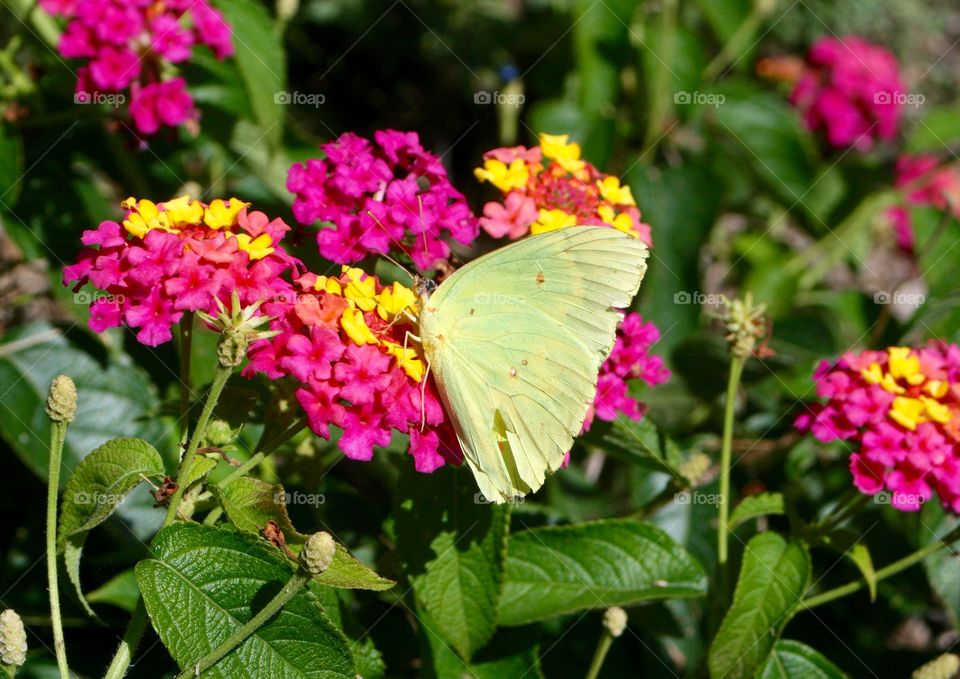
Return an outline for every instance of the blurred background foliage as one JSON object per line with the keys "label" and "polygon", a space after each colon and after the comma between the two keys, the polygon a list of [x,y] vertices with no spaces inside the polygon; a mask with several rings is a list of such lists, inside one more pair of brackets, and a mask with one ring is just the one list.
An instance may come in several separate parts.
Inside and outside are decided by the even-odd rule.
{"label": "blurred background foliage", "polygon": [[[636,307],[664,333],[658,349],[675,373],[672,381],[646,396],[652,420],[686,451],[716,452],[727,366],[726,349],[707,306],[681,303],[684,295],[731,295],[748,290],[771,309],[775,357],[749,363],[741,398],[734,484],[740,493],[782,488],[797,513],[810,518],[850,486],[843,448],[798,438],[791,427],[800,400],[813,398],[810,376],[817,361],[849,349],[960,336],[956,266],[960,224],[951,219],[935,248],[911,262],[897,256],[881,211],[897,199],[891,191],[896,147],[954,157],[959,149],[960,10],[949,0],[657,0],[278,0],[275,6],[253,0],[218,2],[235,32],[236,58],[220,62],[200,52],[183,68],[203,116],[197,133],[167,132],[144,142],[102,108],[73,106],[74,69],[50,48],[56,26],[31,12],[31,2],[4,0],[0,4],[0,107],[0,431],[5,463],[0,500],[0,589],[3,606],[19,609],[44,643],[41,519],[38,511],[46,465],[42,400],[51,377],[68,365],[82,393],[80,423],[68,437],[68,466],[105,439],[122,434],[144,436],[173,460],[176,444],[169,433],[178,359],[172,345],[146,349],[119,329],[98,337],[86,330],[86,303],[60,284],[61,268],[76,257],[81,230],[120,216],[119,201],[130,195],[162,200],[188,191],[205,199],[236,195],[293,224],[284,178],[291,162],[319,156],[317,145],[349,130],[365,136],[382,127],[417,130],[425,146],[442,156],[453,181],[477,209],[491,197],[471,176],[484,151],[503,144],[535,143],[536,132],[569,133],[582,144],[587,160],[629,182],[655,242],[652,265]],[[926,103],[906,110],[900,141],[864,155],[829,150],[803,128],[783,89],[754,75],[759,58],[803,54],[817,36],[861,34],[897,53],[905,79]],[[852,676],[902,676],[957,641],[958,567],[955,557],[883,581],[875,605],[862,594],[798,616],[788,634],[818,649]],[[331,525],[354,552],[390,572],[384,530],[399,467],[411,465],[400,441],[370,464],[346,461],[323,473],[339,454],[323,441],[301,437],[275,462],[288,486],[326,494],[321,508],[292,508],[301,531]],[[615,458],[599,460],[588,450],[513,517],[516,527],[629,514],[664,492],[667,476]],[[612,650],[604,676],[691,676],[706,652],[696,632],[705,602],[672,602],[631,611],[638,638],[624,637]],[[93,590],[141,557],[157,519],[145,492],[128,500],[120,517],[92,537],[83,577]],[[857,520],[881,565],[924,543],[944,518],[930,505],[916,515],[873,506]],[[426,671],[415,634],[388,597],[346,602],[365,625],[380,620],[371,635],[397,676]],[[541,646],[546,676],[570,676],[584,672],[599,632],[599,613],[545,625]],[[650,517],[711,567],[713,507],[668,504]],[[113,650],[114,637],[86,624],[76,603],[68,601],[69,637],[86,644],[76,669],[94,674]],[[99,595],[102,622],[118,630],[131,583],[113,580]],[[875,293],[894,289],[913,281],[928,299],[916,313],[874,303]],[[814,565],[827,587],[856,577],[856,568],[818,550]],[[325,102],[317,107],[276,105],[277,92],[322,93]],[[523,93],[522,108],[477,103],[482,92]],[[133,676],[154,677],[150,659],[166,655],[152,637]],[[937,229],[939,214],[915,213],[920,244]],[[684,104],[678,93],[723,95],[723,105]],[[212,361],[196,360],[198,383],[209,380]],[[38,660],[23,676],[49,677],[50,668]],[[254,387],[240,379],[234,399]],[[311,228],[297,235],[310,248]],[[211,340],[196,349],[212,356]]]}

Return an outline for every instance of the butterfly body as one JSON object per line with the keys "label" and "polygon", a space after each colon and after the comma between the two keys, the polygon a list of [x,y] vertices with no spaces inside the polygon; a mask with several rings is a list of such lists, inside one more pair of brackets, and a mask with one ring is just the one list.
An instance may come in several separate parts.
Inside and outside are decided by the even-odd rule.
{"label": "butterfly body", "polygon": [[582,226],[535,235],[486,255],[455,271],[432,295],[422,294],[419,331],[425,357],[468,464],[485,498],[500,503],[539,489],[547,475],[559,467],[578,433],[595,395],[599,369],[613,347],[620,309],[628,306],[644,275],[647,250],[641,242],[609,227]]}

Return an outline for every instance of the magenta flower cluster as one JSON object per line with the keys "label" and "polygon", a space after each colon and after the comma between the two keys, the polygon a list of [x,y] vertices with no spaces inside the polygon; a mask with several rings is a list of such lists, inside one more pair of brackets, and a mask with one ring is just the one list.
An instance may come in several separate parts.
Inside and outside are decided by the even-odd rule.
{"label": "magenta flower cluster", "polygon": [[221,14],[204,0],[170,0],[160,3],[149,0],[39,0],[45,11],[70,19],[57,47],[63,57],[88,60],[86,64],[78,69],[76,91],[79,103],[95,101],[103,94],[129,92],[129,112],[138,131],[146,135],[155,134],[162,126],[175,127],[197,120],[198,114],[182,77],[167,77],[172,65],[188,61],[196,44],[207,45],[220,60],[233,54],[231,31]]}
{"label": "magenta flower cluster", "polygon": [[330,226],[320,230],[317,237],[320,255],[340,264],[356,262],[371,254],[385,254],[393,248],[405,250],[422,271],[448,261],[451,252],[447,237],[463,244],[470,244],[479,234],[478,223],[460,192],[454,189],[439,158],[422,147],[416,133],[382,130],[375,133],[373,142],[349,132],[322,147],[327,157],[293,165],[288,173],[287,188],[297,196],[292,208],[296,219],[302,223],[328,222]]}
{"label": "magenta flower cluster", "polygon": [[915,235],[909,206],[929,206],[945,212],[949,212],[960,219],[960,173],[953,164],[942,164],[940,158],[931,154],[910,155],[905,153],[897,159],[895,181],[895,186],[904,191],[905,203],[891,207],[887,213],[892,223],[898,245],[907,252],[913,252],[915,245]]}
{"label": "magenta flower cluster", "polygon": [[667,381],[671,373],[665,366],[662,357],[650,353],[651,348],[660,340],[660,332],[652,322],[644,322],[640,313],[627,313],[618,327],[616,341],[610,355],[601,368],[595,400],[584,423],[584,432],[589,429],[595,417],[605,421],[613,421],[621,414],[633,420],[642,419],[647,407],[629,394],[629,382],[638,379],[650,386],[656,386]]}
{"label": "magenta flower cluster", "polygon": [[891,347],[886,350],[844,354],[836,363],[822,362],[814,374],[818,396],[827,401],[813,405],[797,418],[796,426],[825,442],[844,440],[855,445],[849,463],[855,485],[863,493],[874,494],[884,491],[890,494],[890,504],[904,511],[915,511],[936,492],[945,508],[960,514],[960,346],[932,342],[921,348]]}
{"label": "magenta flower cluster", "polygon": [[806,62],[790,96],[790,102],[800,110],[808,129],[823,133],[829,145],[839,148],[854,147],[862,151],[869,150],[877,140],[889,140],[895,137],[903,105],[909,95],[901,79],[896,58],[888,51],[857,36],[848,36],[843,38],[825,37],[814,43],[807,54]]}

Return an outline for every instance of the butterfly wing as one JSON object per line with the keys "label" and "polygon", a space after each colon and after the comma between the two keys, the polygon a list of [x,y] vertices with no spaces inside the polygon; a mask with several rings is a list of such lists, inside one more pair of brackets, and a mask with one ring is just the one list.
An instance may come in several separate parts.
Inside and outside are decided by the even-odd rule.
{"label": "butterfly wing", "polygon": [[465,456],[483,494],[497,503],[539,489],[548,473],[558,468],[578,433],[595,394],[599,369],[612,347],[621,308],[628,307],[645,273],[647,250],[642,242],[610,227],[583,226],[562,229],[526,238],[475,260],[450,276],[421,309],[420,332],[426,357]]}

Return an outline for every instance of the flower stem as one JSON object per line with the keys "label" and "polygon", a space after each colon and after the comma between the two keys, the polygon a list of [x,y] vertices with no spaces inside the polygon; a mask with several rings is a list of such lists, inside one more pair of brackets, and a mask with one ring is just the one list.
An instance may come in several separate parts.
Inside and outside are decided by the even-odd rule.
{"label": "flower stem", "polygon": [[59,482],[62,453],[67,425],[67,421],[52,421],[51,427],[46,525],[46,554],[51,620],[56,658],[61,679],[70,679],[63,631],[59,597],[57,562],[57,505],[59,494]]}
{"label": "flower stem", "polygon": [[[215,406],[234,367],[219,365],[202,411],[180,464],[178,476],[190,467],[200,443],[206,433],[207,426]],[[177,511],[186,490],[185,485],[180,483],[170,500],[164,526],[170,525],[175,519]]]}
{"label": "flower stem", "polygon": [[[920,562],[927,557],[949,546],[955,541],[960,539],[960,525],[943,537],[933,542],[903,558],[890,564],[882,569],[877,570],[875,576],[877,581],[898,573]],[[801,603],[801,608],[810,609],[843,597],[867,587],[866,581],[861,579],[838,587],[809,598]]]}
{"label": "flower stem", "polygon": [[302,418],[268,441],[261,440],[257,446],[257,452],[248,460],[217,483],[218,487],[222,488],[232,481],[246,474],[262,462],[269,455],[282,445],[298,434],[306,425],[306,418]]}
{"label": "flower stem", "polygon": [[311,580],[311,574],[298,569],[275,597],[269,602],[252,618],[217,647],[204,656],[192,666],[185,668],[175,679],[187,679],[198,676],[218,662],[248,638],[267,622]]}
{"label": "flower stem", "polygon": [[585,679],[595,679],[598,677],[606,656],[612,644],[614,638],[608,629],[604,628],[599,640]]}
{"label": "flower stem", "polygon": [[725,581],[726,566],[728,559],[728,530],[730,499],[730,477],[732,457],[732,445],[736,396],[745,360],[742,356],[733,355],[731,359],[725,406],[722,440],[719,497],[718,550],[718,563],[721,573],[721,577]]}
{"label": "flower stem", "polygon": [[194,313],[187,311],[182,317],[180,323],[180,373],[179,377],[180,383],[180,408],[181,442],[185,442],[189,431],[189,412],[191,401],[191,364],[192,342],[194,327]]}
{"label": "flower stem", "polygon": [[119,647],[111,663],[104,675],[104,679],[122,679],[132,661],[133,655],[145,630],[147,619],[146,610],[142,598],[137,603],[135,610],[122,639]]}

